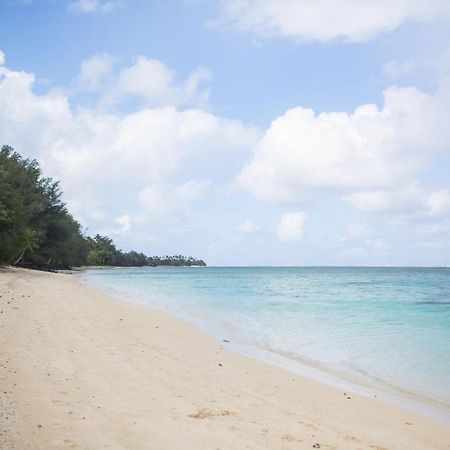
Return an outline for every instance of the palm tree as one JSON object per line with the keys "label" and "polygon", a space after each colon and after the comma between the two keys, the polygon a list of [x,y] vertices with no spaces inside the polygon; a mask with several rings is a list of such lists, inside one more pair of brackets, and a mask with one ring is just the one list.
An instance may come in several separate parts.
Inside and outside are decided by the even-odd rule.
{"label": "palm tree", "polygon": [[23,246],[22,251],[20,255],[11,265],[16,265],[20,263],[28,249],[32,253],[34,249],[38,247],[39,243],[40,233],[36,231],[29,228],[26,228],[23,233],[21,241],[23,242]]}

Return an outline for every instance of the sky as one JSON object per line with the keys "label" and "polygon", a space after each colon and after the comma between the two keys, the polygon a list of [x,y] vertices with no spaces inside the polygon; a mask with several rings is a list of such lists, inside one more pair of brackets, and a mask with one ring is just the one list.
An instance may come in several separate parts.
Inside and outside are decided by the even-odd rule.
{"label": "sky", "polygon": [[87,234],[108,234],[123,251],[133,249],[150,254],[182,254],[203,258],[211,265],[413,265],[437,266],[450,264],[450,1],[444,0],[239,0],[0,0],[0,144],[11,145],[25,157],[38,159],[45,175],[60,180],[64,200]]}

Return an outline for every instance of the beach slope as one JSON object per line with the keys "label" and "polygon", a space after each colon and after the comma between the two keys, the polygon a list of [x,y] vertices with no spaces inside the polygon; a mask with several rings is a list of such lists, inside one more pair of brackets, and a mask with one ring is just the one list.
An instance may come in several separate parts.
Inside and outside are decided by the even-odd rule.
{"label": "beach slope", "polygon": [[54,274],[17,269],[2,269],[0,273],[0,387],[0,449],[50,449],[55,448],[104,449],[223,449],[410,449],[450,449],[450,426],[373,399],[347,393],[238,354],[228,351],[225,343],[218,342],[194,327],[159,311],[126,303],[112,298],[97,290],[80,285],[78,275]]}

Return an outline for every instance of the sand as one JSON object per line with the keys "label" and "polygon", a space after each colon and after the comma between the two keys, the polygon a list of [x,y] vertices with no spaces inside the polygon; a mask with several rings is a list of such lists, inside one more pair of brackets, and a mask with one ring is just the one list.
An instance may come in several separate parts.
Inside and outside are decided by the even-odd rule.
{"label": "sand", "polygon": [[0,271],[0,447],[7,450],[68,448],[89,449],[194,449],[198,450],[261,449],[450,449],[450,429],[448,425],[384,403],[380,400],[352,394],[296,375],[226,349],[226,343],[219,342],[192,326],[159,311],[116,300],[95,289],[80,285],[78,275],[54,274],[24,270],[7,270]]}

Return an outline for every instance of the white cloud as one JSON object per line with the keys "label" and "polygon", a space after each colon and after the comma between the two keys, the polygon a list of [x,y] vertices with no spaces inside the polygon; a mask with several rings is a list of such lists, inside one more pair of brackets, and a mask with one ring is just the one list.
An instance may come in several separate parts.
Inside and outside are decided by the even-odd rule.
{"label": "white cloud", "polygon": [[439,189],[441,190],[434,191],[430,193],[426,202],[426,207],[427,213],[433,216],[437,216],[446,215],[450,213],[450,193],[449,189]]}
{"label": "white cloud", "polygon": [[292,212],[284,214],[281,218],[279,224],[277,228],[277,235],[280,240],[287,242],[297,241],[302,238],[303,233],[304,223],[306,216],[304,212],[299,211],[297,212]]}
{"label": "white cloud", "polygon": [[324,0],[221,0],[220,18],[212,24],[236,28],[241,31],[251,33],[261,37],[281,36],[297,40],[316,41],[323,42],[340,38],[346,41],[365,41],[380,33],[390,31],[409,21],[414,22],[426,22],[436,18],[450,15],[450,2],[446,0],[430,0],[426,1],[416,0],[336,0],[332,2]]}
{"label": "white cloud", "polygon": [[240,224],[237,228],[237,231],[244,234],[253,234],[256,230],[257,232],[257,228],[253,221],[246,219],[245,221]]}
{"label": "white cloud", "polygon": [[429,164],[433,155],[449,150],[450,132],[448,121],[450,110],[450,93],[443,88],[431,96],[414,88],[389,87],[384,93],[384,104],[382,108],[370,104],[357,107],[353,113],[335,112],[316,114],[311,110],[300,107],[292,109],[274,121],[256,147],[252,158],[239,175],[238,182],[258,197],[268,201],[283,204],[297,204],[313,192],[351,192],[365,190],[388,189],[411,182],[416,174]]}
{"label": "white cloud", "polygon": [[81,88],[87,90],[97,90],[113,75],[113,65],[114,59],[109,54],[104,53],[102,54],[95,55],[83,61],[81,66],[81,70],[77,81]]}
{"label": "white cloud", "polygon": [[182,99],[184,96],[184,101],[194,98],[197,98],[197,102],[201,105],[207,105],[209,101],[209,89],[204,89],[200,91],[201,84],[210,81],[212,77],[212,72],[208,68],[204,67],[199,67],[190,74],[184,83],[182,87]]}
{"label": "white cloud", "polygon": [[395,79],[410,74],[416,70],[421,66],[420,62],[415,60],[409,59],[411,60],[402,61],[392,60],[387,62],[383,67],[383,73],[391,78]]}
{"label": "white cloud", "polygon": [[122,70],[118,78],[118,89],[124,94],[130,94],[144,97],[159,104],[164,103],[177,104],[177,96],[176,89],[172,88],[174,75],[172,70],[162,63],[160,61],[139,56],[133,66]]}
{"label": "white cloud", "polygon": [[173,70],[161,61],[142,56],[138,56],[132,64],[115,73],[113,65],[114,59],[108,54],[93,55],[81,64],[81,70],[76,83],[76,92],[89,91],[96,91],[100,94],[99,105],[104,109],[108,109],[115,105],[131,100],[136,99],[141,106],[180,106],[189,104],[201,108],[207,107],[209,100],[209,87],[204,85],[212,78],[211,71],[204,67],[199,67],[190,73],[185,80],[177,81]]}
{"label": "white cloud", "polygon": [[114,10],[120,6],[121,2],[116,0],[107,1],[97,0],[77,0],[69,3],[68,6],[68,10],[73,13],[98,13],[102,14],[110,12]]}
{"label": "white cloud", "polygon": [[138,196],[139,201],[145,212],[141,217],[142,221],[151,220],[164,220],[168,218],[177,220],[182,218],[190,212],[191,205],[200,198],[205,195],[210,185],[208,181],[200,182],[195,180],[191,180],[181,185],[176,185],[165,183],[161,183],[150,185],[141,190]]}
{"label": "white cloud", "polygon": [[[242,159],[245,150],[255,143],[259,135],[258,131],[235,120],[224,119],[198,109],[178,110],[172,107],[143,108],[128,114],[112,113],[90,108],[73,109],[67,96],[56,90],[43,95],[33,93],[34,75],[24,72],[16,72],[0,66],[0,134],[3,144],[9,144],[26,156],[38,158],[46,174],[62,180],[64,195],[73,214],[92,229],[103,229],[119,217],[128,214],[131,218],[143,206],[140,201],[150,206],[151,190],[144,190],[148,186],[159,186],[158,190],[169,208],[172,201],[193,202],[202,180],[227,175],[229,181],[235,175],[223,165],[232,158]],[[156,195],[153,191],[153,206],[157,209]],[[192,180],[184,184],[178,180],[182,178]],[[126,224],[118,223],[123,231]],[[179,186],[174,190],[167,186]]]}
{"label": "white cloud", "polygon": [[100,234],[110,236],[115,236],[122,235],[127,233],[131,230],[132,220],[129,214],[125,214],[114,219],[115,227],[106,227],[100,231]]}
{"label": "white cloud", "polygon": [[385,233],[382,225],[374,228],[363,222],[355,222],[348,224],[345,228],[345,234],[340,241],[342,247],[345,255],[352,256],[361,256],[373,254],[375,252],[380,253],[388,249],[388,245],[384,236]]}
{"label": "white cloud", "polygon": [[348,196],[347,199],[353,206],[362,211],[377,214],[389,214],[396,220],[403,222],[422,220],[433,220],[450,216],[450,190],[446,188],[434,190],[422,187],[417,184],[414,184],[407,187],[389,191],[381,190],[357,192]]}
{"label": "white cloud", "polygon": [[[255,151],[239,176],[239,182],[259,198],[281,204],[291,204],[294,211],[283,216],[275,232],[282,241],[291,242],[301,239],[306,216],[299,204],[303,198],[330,195],[339,208],[347,202],[360,212],[367,229],[362,224],[347,228],[347,236],[359,241],[343,243],[335,236],[337,251],[349,243],[372,254],[374,249],[383,250],[390,241],[389,222],[409,226],[412,221],[424,231],[416,234],[422,243],[432,233],[436,242],[448,235],[450,216],[450,191],[448,187],[430,187],[416,181],[432,163],[435,155],[449,151],[450,129],[448,122],[450,101],[445,82],[435,94],[427,94],[416,89],[392,87],[386,90],[382,107],[363,105],[352,113],[336,112],[317,114],[303,108],[296,108],[276,119],[264,134],[236,120],[224,119],[204,110],[156,103],[178,103],[182,97],[198,97],[197,80],[204,76],[195,71],[179,83],[170,68],[162,65],[162,88],[168,88],[166,98],[155,99],[150,90],[131,95],[146,96],[145,106],[127,105],[126,111],[86,107],[73,108],[71,91],[53,90],[39,96],[33,91],[34,75],[0,66],[0,134],[3,143],[12,145],[25,156],[38,158],[46,174],[61,179],[65,198],[71,211],[85,225],[90,225],[89,233],[105,230],[124,239],[135,239],[134,247],[139,249],[144,239],[169,237],[166,243],[175,245],[171,228],[200,224],[199,214],[205,213],[204,207],[214,209],[207,197],[210,191],[224,193],[226,189],[216,189],[218,183],[226,184],[235,177],[235,171],[249,156],[248,149]],[[105,95],[116,88],[120,74],[100,55],[86,64],[77,80]],[[251,220],[247,220],[236,231],[251,234],[257,227]],[[223,239],[224,231],[213,229],[207,237],[215,242]],[[237,223],[235,214],[224,227],[229,234],[229,223]],[[433,180],[433,174],[428,171],[427,178]],[[232,207],[223,214],[233,214]],[[196,207],[201,201],[202,211]]]}
{"label": "white cloud", "polygon": [[399,199],[391,195],[391,193],[387,191],[369,191],[365,192],[358,192],[350,195],[347,198],[350,203],[357,208],[363,211],[376,212],[389,211],[397,203],[396,207],[397,206],[402,206],[402,202],[398,203],[394,200]]}
{"label": "white cloud", "polygon": [[435,48],[427,46],[426,49],[416,53],[414,55],[404,59],[393,59],[384,64],[383,69],[383,74],[398,83],[402,80],[416,78],[431,81],[436,81],[442,85],[450,86],[450,48],[448,39],[441,39],[436,41]]}
{"label": "white cloud", "polygon": [[129,231],[131,227],[131,223],[130,216],[126,214],[117,218],[116,218],[115,222],[119,227],[119,232],[121,233],[125,233]]}
{"label": "white cloud", "polygon": [[3,65],[5,62],[5,56],[4,52],[0,50],[0,65]]}

